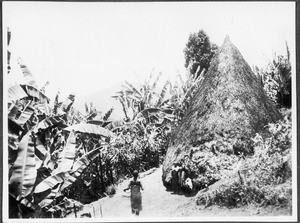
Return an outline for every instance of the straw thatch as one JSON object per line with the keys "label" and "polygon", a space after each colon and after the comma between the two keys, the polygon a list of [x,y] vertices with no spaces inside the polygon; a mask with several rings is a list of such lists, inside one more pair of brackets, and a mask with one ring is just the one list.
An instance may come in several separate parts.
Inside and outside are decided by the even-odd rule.
{"label": "straw thatch", "polygon": [[163,168],[163,179],[165,186],[168,186],[171,178],[170,173],[172,164],[181,160],[185,155],[190,153],[191,147],[204,143],[206,135],[219,133],[238,132],[250,137],[255,133],[263,130],[267,123],[276,121],[280,118],[280,114],[269,99],[268,99],[261,83],[252,71],[250,67],[244,59],[239,51],[230,41],[227,36],[225,41],[214,58],[207,73],[205,75],[203,81],[199,84],[198,89],[191,101],[190,106],[181,123],[176,130],[171,140],[169,149],[168,149]]}

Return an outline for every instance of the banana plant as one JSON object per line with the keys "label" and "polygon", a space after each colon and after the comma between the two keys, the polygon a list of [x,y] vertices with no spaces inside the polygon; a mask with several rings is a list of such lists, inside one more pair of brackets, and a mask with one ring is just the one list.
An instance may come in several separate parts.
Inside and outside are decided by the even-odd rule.
{"label": "banana plant", "polygon": [[[57,171],[52,173],[52,175],[48,177],[41,182],[36,186],[34,191],[34,195],[39,201],[38,205],[42,208],[49,206],[50,204],[54,202],[54,198],[60,197],[62,191],[74,183],[81,175],[86,168],[93,160],[97,158],[101,151],[100,148],[97,148],[80,157],[76,162],[73,163],[71,167],[62,171]],[[45,194],[48,190],[49,192]]]}

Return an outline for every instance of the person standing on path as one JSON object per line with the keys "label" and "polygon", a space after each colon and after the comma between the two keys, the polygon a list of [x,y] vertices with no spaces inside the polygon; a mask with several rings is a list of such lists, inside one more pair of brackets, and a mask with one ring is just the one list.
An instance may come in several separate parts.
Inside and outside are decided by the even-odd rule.
{"label": "person standing on path", "polygon": [[132,214],[134,214],[134,213],[138,216],[140,211],[142,210],[142,201],[141,190],[145,190],[144,189],[140,181],[138,179],[137,181],[138,175],[138,171],[136,170],[132,173],[133,176],[133,180],[131,180],[127,188],[124,189],[124,192],[130,189],[131,191],[131,195],[130,200],[131,204]]}
{"label": "person standing on path", "polygon": [[172,189],[175,194],[178,193],[179,189],[179,173],[178,175],[179,168],[177,163],[176,163],[172,166],[172,170],[171,174],[172,176],[171,181],[172,185]]}

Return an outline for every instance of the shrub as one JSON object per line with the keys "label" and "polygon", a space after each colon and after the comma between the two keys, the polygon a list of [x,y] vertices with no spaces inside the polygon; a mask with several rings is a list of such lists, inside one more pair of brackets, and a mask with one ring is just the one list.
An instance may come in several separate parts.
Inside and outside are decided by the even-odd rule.
{"label": "shrub", "polygon": [[291,112],[283,109],[282,112],[285,118],[276,123],[269,124],[265,135],[258,134],[252,139],[254,148],[254,155],[246,158],[237,172],[233,173],[231,177],[223,177],[219,184],[210,190],[200,193],[197,200],[197,205],[213,205],[211,204],[223,205],[229,207],[235,207],[240,205],[244,205],[252,203],[264,205],[276,205],[291,206],[292,191],[291,180],[292,173],[291,169],[292,165],[291,160]]}
{"label": "shrub", "polygon": [[220,180],[222,175],[224,171],[230,171],[238,161],[239,157],[231,153],[229,156],[226,152],[219,152],[216,148],[217,141],[212,141],[198,147],[191,148],[191,153],[183,159],[182,163],[188,171],[188,175],[192,178],[194,187],[197,189],[201,189],[205,188],[219,180]]}

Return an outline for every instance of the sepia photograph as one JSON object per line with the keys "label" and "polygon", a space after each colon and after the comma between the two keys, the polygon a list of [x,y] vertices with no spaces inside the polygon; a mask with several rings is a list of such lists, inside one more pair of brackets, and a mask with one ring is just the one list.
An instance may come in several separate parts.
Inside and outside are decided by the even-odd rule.
{"label": "sepia photograph", "polygon": [[146,2],[105,2],[2,1],[3,115],[2,222],[159,222],[258,221],[289,222],[298,220],[297,191],[296,49],[296,3],[292,1],[244,2],[240,1]]}

